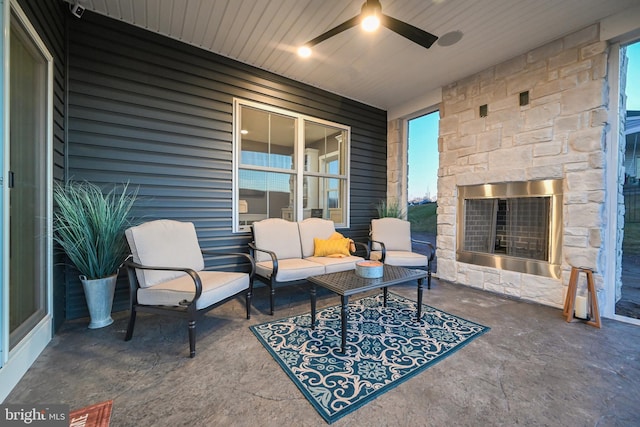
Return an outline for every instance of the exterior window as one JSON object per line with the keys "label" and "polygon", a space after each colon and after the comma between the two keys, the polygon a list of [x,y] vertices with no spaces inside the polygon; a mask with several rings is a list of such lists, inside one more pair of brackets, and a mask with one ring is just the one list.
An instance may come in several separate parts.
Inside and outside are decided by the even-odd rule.
{"label": "exterior window", "polygon": [[343,228],[348,226],[348,161],[350,129],[346,126],[246,101],[234,100],[234,200],[233,207],[234,231],[248,231],[251,223],[267,218],[281,218],[291,221],[312,217],[330,219]]}

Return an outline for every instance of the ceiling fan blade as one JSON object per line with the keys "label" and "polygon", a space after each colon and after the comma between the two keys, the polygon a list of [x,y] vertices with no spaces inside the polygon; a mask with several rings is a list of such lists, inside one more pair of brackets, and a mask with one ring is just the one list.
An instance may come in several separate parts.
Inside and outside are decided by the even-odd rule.
{"label": "ceiling fan blade", "polygon": [[305,44],[305,46],[311,47],[329,38],[334,36],[359,24],[361,19],[360,15],[359,15],[352,18],[316,37]]}
{"label": "ceiling fan blade", "polygon": [[387,28],[408,39],[428,49],[438,38],[438,37],[421,29],[387,15],[382,14],[381,24]]}

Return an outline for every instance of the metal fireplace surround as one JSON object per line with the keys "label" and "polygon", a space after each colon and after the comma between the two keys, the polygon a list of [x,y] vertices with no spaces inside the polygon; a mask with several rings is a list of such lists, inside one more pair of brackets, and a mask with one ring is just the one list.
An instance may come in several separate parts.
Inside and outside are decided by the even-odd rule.
{"label": "metal fireplace surround", "polygon": [[[540,180],[536,181],[486,184],[458,187],[457,249],[456,254],[456,261],[493,268],[549,277],[557,279],[561,278],[562,214],[563,205],[562,180]],[[534,206],[541,206],[537,219],[544,219],[536,232],[535,240],[537,245],[543,247],[528,251],[524,248],[505,251],[496,230],[505,227],[504,208],[518,201],[528,207],[532,201]],[[514,242],[530,242],[534,240],[527,224],[517,224],[510,227],[514,230],[522,230],[523,236],[510,237],[512,241],[511,246],[516,246]],[[494,207],[484,210],[484,222],[472,219],[473,212],[484,205]],[[485,234],[484,239],[487,243],[483,249],[472,243],[477,240],[478,231]],[[487,202],[476,203],[479,199]],[[530,217],[530,209],[524,208],[528,212]],[[514,218],[512,221],[523,221]]]}

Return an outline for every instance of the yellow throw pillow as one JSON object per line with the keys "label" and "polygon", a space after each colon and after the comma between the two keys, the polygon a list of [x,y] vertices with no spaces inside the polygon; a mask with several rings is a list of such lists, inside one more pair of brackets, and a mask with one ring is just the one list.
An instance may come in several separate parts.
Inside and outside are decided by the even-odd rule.
{"label": "yellow throw pillow", "polygon": [[[338,232],[334,232],[329,238],[329,240],[338,239],[342,239],[345,237],[340,233]],[[355,252],[356,250],[355,244],[353,240],[351,239],[347,239],[349,240],[349,244],[348,248],[350,252]]]}
{"label": "yellow throw pillow", "polygon": [[335,257],[350,256],[349,249],[350,239],[346,238],[333,238],[326,240],[314,238],[314,256],[319,257],[326,256]]}

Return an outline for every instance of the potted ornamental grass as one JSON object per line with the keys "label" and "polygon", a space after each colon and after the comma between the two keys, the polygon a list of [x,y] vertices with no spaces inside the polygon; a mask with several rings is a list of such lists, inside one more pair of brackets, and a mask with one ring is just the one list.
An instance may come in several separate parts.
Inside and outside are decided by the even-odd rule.
{"label": "potted ornamental grass", "polygon": [[377,213],[379,218],[384,218],[388,217],[395,218],[404,219],[406,212],[406,208],[396,199],[391,199],[389,200],[381,200],[377,203],[376,208]]}
{"label": "potted ornamental grass", "polygon": [[128,192],[128,183],[121,186],[114,185],[106,194],[98,185],[85,181],[70,181],[63,185],[57,184],[54,189],[54,200],[56,207],[54,214],[54,239],[62,248],[71,262],[79,271],[91,319],[89,326],[92,329],[104,327],[112,323],[111,312],[118,272],[129,253],[124,231],[131,225],[130,213],[137,196],[137,191]]}

